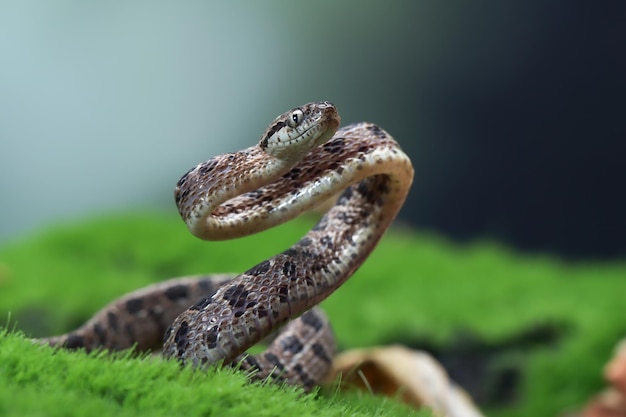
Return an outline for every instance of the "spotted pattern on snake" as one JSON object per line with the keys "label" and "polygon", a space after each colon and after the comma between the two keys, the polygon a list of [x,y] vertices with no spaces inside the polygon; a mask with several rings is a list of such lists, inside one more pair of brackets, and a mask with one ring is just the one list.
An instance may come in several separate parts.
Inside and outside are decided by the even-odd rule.
{"label": "spotted pattern on snake", "polygon": [[[262,135],[258,145],[236,152],[215,157],[188,171],[176,185],[175,198],[181,216],[193,234],[207,240],[229,239],[259,232],[291,219],[344,190],[335,204],[307,234],[291,247],[235,277],[195,277],[174,279],[133,292],[109,304],[82,327],[65,335],[43,339],[44,343],[66,347],[124,349],[134,345],[139,349],[154,349],[164,333],[163,355],[202,369],[217,363],[232,364],[246,370],[253,380],[270,380],[302,386],[306,392],[320,382],[329,370],[335,350],[335,340],[328,320],[317,304],[330,295],[358,269],[374,248],[401,208],[413,180],[413,169],[409,159],[390,135],[377,125],[363,122],[339,128],[340,119],[335,106],[328,102],[315,102],[296,108],[277,117]],[[252,356],[244,352],[280,327],[280,333],[263,353]]]}

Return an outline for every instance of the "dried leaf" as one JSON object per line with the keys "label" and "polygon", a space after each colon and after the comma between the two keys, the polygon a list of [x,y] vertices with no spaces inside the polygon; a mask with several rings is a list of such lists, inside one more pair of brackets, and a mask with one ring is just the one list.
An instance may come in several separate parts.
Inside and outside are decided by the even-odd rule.
{"label": "dried leaf", "polygon": [[438,416],[455,417],[481,417],[482,415],[468,395],[451,381],[442,366],[428,354],[424,352],[411,350],[401,346],[382,347],[347,351],[337,356],[333,363],[333,370],[327,382],[340,379],[342,388],[356,387],[377,394],[400,398],[404,402],[417,408],[428,407]]}

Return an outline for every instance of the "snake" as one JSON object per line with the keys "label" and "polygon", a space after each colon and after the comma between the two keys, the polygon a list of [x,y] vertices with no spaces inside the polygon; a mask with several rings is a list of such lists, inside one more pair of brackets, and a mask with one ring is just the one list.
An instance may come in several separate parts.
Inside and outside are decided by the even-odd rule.
{"label": "snake", "polygon": [[[231,365],[245,371],[251,380],[276,382],[299,386],[308,391],[321,382],[329,372],[336,349],[335,337],[328,318],[318,305],[346,281],[363,263],[397,215],[405,200],[413,179],[413,168],[410,160],[390,134],[374,123],[362,122],[340,127],[340,116],[334,104],[323,101],[309,103],[281,114],[267,128],[255,146],[211,158],[188,171],[177,183],[174,194],[179,213],[193,235],[206,240],[231,239],[260,232],[292,219],[340,193],[335,202],[311,230],[289,248],[238,275],[204,275],[175,278],[134,291],[111,302],[80,327],[63,335],[39,339],[41,343],[68,349],[146,350],[162,348],[163,357],[179,361],[181,365],[204,369],[217,365]],[[276,335],[263,352],[253,355],[246,353],[248,349],[272,334]]]}

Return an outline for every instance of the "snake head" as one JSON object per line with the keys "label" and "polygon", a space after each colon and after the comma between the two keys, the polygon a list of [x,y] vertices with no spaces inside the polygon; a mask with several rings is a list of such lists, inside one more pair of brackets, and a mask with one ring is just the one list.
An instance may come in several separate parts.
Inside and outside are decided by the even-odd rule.
{"label": "snake head", "polygon": [[314,148],[327,142],[336,132],[340,123],[340,117],[335,106],[331,102],[324,102],[313,102],[291,110],[277,117],[269,126],[262,136],[259,145],[263,150],[272,156],[287,161],[297,161]]}

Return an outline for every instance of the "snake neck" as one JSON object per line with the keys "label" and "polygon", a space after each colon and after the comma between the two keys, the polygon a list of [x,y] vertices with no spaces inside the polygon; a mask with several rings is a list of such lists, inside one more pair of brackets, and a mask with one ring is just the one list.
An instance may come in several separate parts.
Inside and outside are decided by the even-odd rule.
{"label": "snake neck", "polygon": [[239,204],[236,198],[250,192],[252,196],[259,194],[255,190],[261,189],[266,185],[275,181],[290,170],[297,162],[271,157],[258,146],[254,146],[241,151],[216,157],[198,165],[186,173],[178,182],[174,193],[179,212],[191,232],[199,238],[207,240],[223,240],[248,235],[255,232],[252,226],[263,222],[258,211]]}

